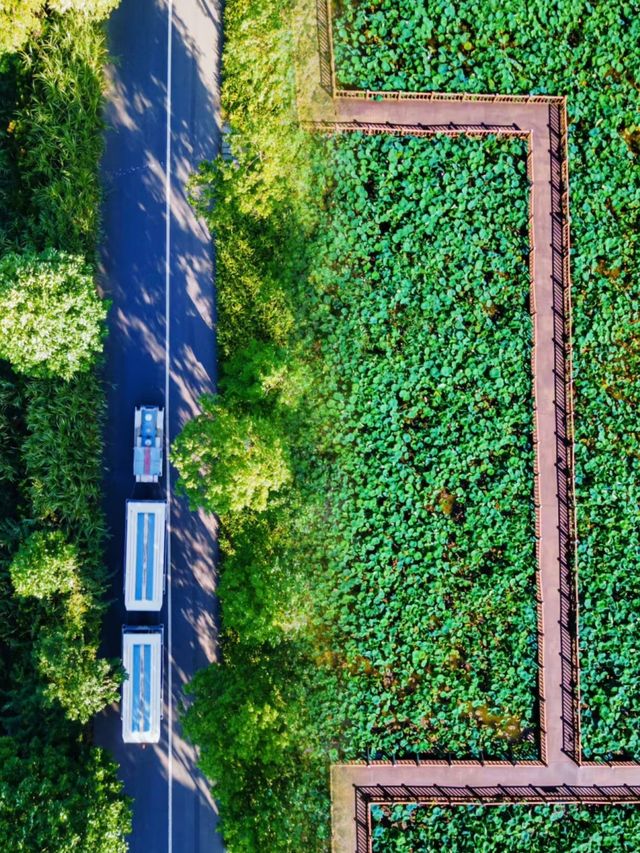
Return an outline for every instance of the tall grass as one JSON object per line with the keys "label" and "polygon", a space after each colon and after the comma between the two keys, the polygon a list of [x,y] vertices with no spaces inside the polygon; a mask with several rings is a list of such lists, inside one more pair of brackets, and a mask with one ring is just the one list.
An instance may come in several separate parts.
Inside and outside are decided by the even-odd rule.
{"label": "tall grass", "polygon": [[104,81],[103,69],[108,58],[104,31],[84,15],[70,13],[63,16],[54,16],[48,21],[41,38],[28,46],[19,60],[18,107],[15,116],[14,134],[19,174],[19,206],[21,217],[21,241],[32,243],[38,249],[53,247],[94,259],[101,195],[98,166],[103,147],[102,101]]}

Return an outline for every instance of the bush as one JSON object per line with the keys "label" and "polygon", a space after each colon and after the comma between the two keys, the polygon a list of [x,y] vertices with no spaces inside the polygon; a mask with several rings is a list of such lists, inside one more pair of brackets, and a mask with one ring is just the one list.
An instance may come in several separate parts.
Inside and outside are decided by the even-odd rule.
{"label": "bush", "polygon": [[221,516],[247,509],[258,511],[266,509],[268,499],[291,480],[287,449],[277,423],[261,416],[240,414],[227,408],[213,397],[203,397],[200,402],[203,412],[187,424],[173,446],[172,461],[180,474],[179,487],[188,496],[193,506],[200,505]]}
{"label": "bush", "polygon": [[[283,215],[282,209],[267,219],[243,211],[246,202],[243,181],[246,175],[227,164],[202,164],[191,185],[192,198],[200,214],[208,219],[212,233],[216,235],[217,343],[224,357],[230,356],[240,348],[252,346],[252,341],[284,345],[294,325],[289,293],[282,285],[282,267],[274,262],[273,245],[291,242],[296,232],[295,228],[283,229],[283,223],[274,221]],[[282,263],[289,265],[300,253],[281,253]],[[210,216],[213,202],[216,210],[215,219]]]}
{"label": "bush", "polygon": [[76,12],[90,19],[97,20],[101,20],[107,18],[114,9],[118,7],[120,0],[48,0],[49,7],[55,12],[60,13]]}
{"label": "bush", "polygon": [[2,68],[3,54],[14,53],[25,45],[29,38],[35,36],[42,24],[42,14],[45,0],[3,0],[0,4],[0,69]]}
{"label": "bush", "polygon": [[42,28],[46,23],[46,7],[58,13],[77,12],[88,19],[99,20],[106,18],[119,4],[120,0],[47,0],[1,0],[0,7],[0,69],[2,68],[3,54],[12,54],[25,47],[29,41],[38,37]]}
{"label": "bush", "polygon": [[305,607],[305,584],[300,574],[305,569],[303,561],[298,564],[292,548],[292,530],[296,524],[287,510],[281,506],[269,512],[247,518],[244,523],[234,525],[233,540],[226,543],[224,569],[218,587],[218,594],[224,602],[223,621],[225,635],[245,643],[276,645],[304,632],[306,626]]}
{"label": "bush", "polygon": [[310,742],[304,685],[306,662],[295,644],[281,644],[277,646],[227,643],[227,660],[223,666],[216,665],[197,674],[191,685],[197,699],[184,718],[185,732],[196,742],[207,746],[200,763],[205,773],[215,784],[214,792],[220,803],[226,849],[235,853],[255,853],[268,850],[290,853],[325,851],[327,844],[326,834],[320,828],[328,807],[323,769],[316,745]]}
{"label": "bush", "polygon": [[220,388],[226,399],[248,404],[275,403],[283,392],[288,383],[288,367],[285,349],[272,344],[251,340],[247,346],[234,353],[225,364],[223,376],[220,381]]}
{"label": "bush", "polygon": [[97,657],[95,645],[87,637],[87,624],[91,633],[91,618],[95,619],[96,603],[84,594],[81,585],[81,559],[78,547],[68,543],[60,530],[52,531],[36,531],[20,546],[9,567],[9,572],[16,594],[23,598],[33,598],[47,601],[48,620],[41,624],[33,652],[36,668],[46,681],[43,694],[46,703],[59,702],[69,720],[85,724],[107,704],[117,699],[120,679],[112,674],[110,663]]}
{"label": "bush", "polygon": [[9,378],[9,372],[4,376],[4,371],[0,370],[0,518],[5,518],[14,513],[19,500],[18,491],[18,485],[22,475],[20,460],[20,443],[24,428],[22,417],[22,391],[15,379]]}
{"label": "bush", "polygon": [[0,357],[7,359],[16,371],[34,377],[71,379],[76,373],[88,370],[95,362],[96,356],[102,349],[105,332],[106,305],[97,294],[91,269],[79,258],[55,251],[48,250],[40,254],[6,254],[0,258]]}
{"label": "bush", "polygon": [[110,662],[97,657],[97,649],[85,641],[83,633],[69,625],[57,630],[42,632],[34,651],[38,669],[47,682],[44,692],[45,700],[50,703],[58,702],[69,720],[86,724],[107,705],[118,700],[121,679],[113,674]]}
{"label": "bush", "polygon": [[72,591],[77,584],[78,564],[79,557],[77,548],[67,542],[61,531],[35,531],[19,549],[10,565],[10,575],[16,594],[22,597],[33,597],[46,600],[57,593],[67,593]]}
{"label": "bush", "polygon": [[128,846],[125,839],[131,830],[130,806],[122,791],[122,783],[116,778],[116,767],[101,750],[83,747],[70,749],[60,744],[53,746],[38,738],[22,750],[12,738],[0,737],[0,830],[4,853],[33,853],[37,851],[54,851],[58,853],[126,853]]}
{"label": "bush", "polygon": [[15,57],[3,58],[0,52],[0,253],[11,248],[11,238],[16,217],[16,210],[19,204],[17,196],[18,175],[16,165],[16,153],[13,143],[13,122],[17,93],[17,74],[16,69],[17,61]]}

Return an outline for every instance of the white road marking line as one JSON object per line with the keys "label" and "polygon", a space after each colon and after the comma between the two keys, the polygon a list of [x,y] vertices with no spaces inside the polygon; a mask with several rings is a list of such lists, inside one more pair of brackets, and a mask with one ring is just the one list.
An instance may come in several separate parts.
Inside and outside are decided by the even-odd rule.
{"label": "white road marking line", "polygon": [[171,240],[171,124],[172,102],[172,41],[173,19],[173,0],[168,0],[167,45],[166,142],[165,194],[165,432],[165,453],[167,521],[167,637],[168,733],[168,853],[172,853],[173,807],[173,707],[172,684],[172,594],[171,571],[171,488],[169,459],[170,441],[170,407],[169,403],[170,377],[170,266]]}

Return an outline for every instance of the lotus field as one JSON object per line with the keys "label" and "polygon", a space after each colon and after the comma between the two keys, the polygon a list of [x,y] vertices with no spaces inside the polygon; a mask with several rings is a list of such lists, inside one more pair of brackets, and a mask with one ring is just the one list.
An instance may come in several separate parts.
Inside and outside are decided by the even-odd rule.
{"label": "lotus field", "polygon": [[637,641],[640,580],[637,569],[640,546],[640,443],[638,438],[640,282],[639,278],[640,140],[640,20],[636,3],[607,0],[594,6],[582,0],[553,0],[538,5],[513,1],[480,3],[475,0],[413,2],[409,0],[345,0],[337,11],[335,29],[337,73],[342,86],[390,90],[566,94],[569,119],[569,163],[571,204],[577,503],[578,507],[582,743],[586,758],[640,757],[640,733],[635,722],[640,712],[640,645]]}
{"label": "lotus field", "polygon": [[324,391],[332,425],[335,453],[328,491],[330,514],[326,543],[330,556],[319,599],[329,602],[327,629],[333,639],[335,719],[340,720],[343,758],[416,753],[536,757],[536,642],[531,353],[532,327],[528,306],[528,190],[524,140],[441,136],[418,138],[350,134],[335,138],[332,164],[335,179],[314,321],[324,357]]}
{"label": "lotus field", "polygon": [[373,853],[414,853],[418,851],[445,850],[457,853],[522,853],[547,853],[552,850],[585,851],[592,853],[620,853],[638,848],[640,841],[640,815],[635,807],[589,806],[533,806],[518,805],[489,807],[477,806],[437,807],[415,806],[372,807]]}

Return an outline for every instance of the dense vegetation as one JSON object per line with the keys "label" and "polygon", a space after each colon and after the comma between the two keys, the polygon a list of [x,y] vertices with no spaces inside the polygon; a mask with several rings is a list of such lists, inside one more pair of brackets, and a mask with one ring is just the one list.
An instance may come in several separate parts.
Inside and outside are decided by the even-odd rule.
{"label": "dense vegetation", "polygon": [[7,253],[0,258],[0,357],[10,362],[15,371],[33,377],[70,379],[77,373],[89,369],[102,349],[103,325],[106,315],[106,306],[97,294],[93,277],[93,269],[81,258],[51,250],[39,254],[29,253]]}
{"label": "dense vegetation", "polygon": [[310,695],[315,650],[309,635],[309,528],[314,519],[314,493],[304,494],[302,469],[309,465],[310,445],[308,434],[315,420],[315,401],[309,394],[309,370],[295,326],[300,289],[306,284],[317,217],[316,204],[312,203],[319,155],[316,142],[298,128],[295,114],[290,3],[267,0],[234,0],[226,4],[223,101],[233,131],[231,142],[240,162],[205,164],[193,188],[198,206],[216,237],[217,338],[221,359],[220,396],[203,401],[203,414],[188,424],[171,452],[190,500],[220,514],[223,559],[219,588],[222,611],[223,664],[201,671],[192,682],[195,699],[184,720],[185,730],[201,747],[201,762],[220,804],[225,842],[229,851],[326,851],[328,844],[328,799],[327,750],[320,742]]}
{"label": "dense vegetation", "polygon": [[[294,118],[289,6],[253,1],[227,4],[223,98],[239,163],[205,164],[193,185],[194,200],[215,234],[217,246],[218,338],[222,359],[219,397],[203,400],[203,414],[187,425],[172,451],[189,499],[220,515],[223,558],[220,585],[224,665],[204,670],[193,682],[195,700],[183,722],[202,749],[202,763],[220,802],[226,843],[231,851],[327,849],[327,762],[331,759],[377,753],[487,749],[492,755],[535,755],[535,673],[529,351],[532,333],[527,308],[526,178],[522,144],[516,141],[337,139],[330,150],[298,129]],[[469,530],[481,515],[498,535],[474,549]],[[366,435],[356,425],[366,408],[380,469],[371,473]],[[380,538],[384,517],[390,519],[389,542],[370,549],[362,537],[367,523]],[[429,463],[428,444],[444,448],[453,434],[464,449],[464,458],[441,452]],[[484,170],[490,171],[498,200],[467,184]],[[395,506],[380,499],[389,476],[401,477]],[[450,395],[448,376],[463,358],[468,372]],[[433,427],[411,457],[404,435],[417,438],[433,416]],[[435,325],[455,303],[444,348]],[[409,609],[401,591],[410,580],[418,603]],[[433,559],[446,561],[447,576],[428,575]],[[442,712],[452,672],[461,686]],[[464,241],[477,269],[470,275],[462,267]],[[425,182],[430,188],[417,212],[413,197]],[[368,471],[371,494],[358,496],[358,487]],[[466,630],[473,630],[478,648],[461,643]],[[461,232],[457,244],[444,241],[450,228]],[[440,625],[428,625],[434,601]],[[482,590],[474,601],[468,593],[473,582]],[[327,157],[334,173],[327,184]]]}
{"label": "dense vegetation", "polygon": [[640,760],[640,736],[635,721],[640,713],[640,649],[636,637],[640,587],[636,560],[640,547],[640,446],[638,441],[640,345],[637,331],[640,318],[640,219],[640,127],[637,120],[640,107],[640,19],[636,2],[590,4],[584,0],[551,0],[542,4],[507,2],[380,0],[346,0],[341,6],[335,30],[338,75],[343,85],[379,89],[430,90],[518,93],[529,92],[567,95],[570,124],[570,155],[576,442],[579,555],[582,716],[582,741],[587,758],[629,755]]}
{"label": "dense vegetation", "polygon": [[551,851],[588,851],[592,853],[630,853],[640,846],[640,811],[635,807],[587,806],[472,806],[438,807],[416,806],[372,807],[373,853],[424,853],[428,851],[445,850],[455,853],[523,853],[547,853]]}
{"label": "dense vegetation", "polygon": [[323,374],[315,392],[327,401],[331,433],[326,440],[333,455],[327,498],[326,560],[319,577],[319,598],[327,603],[326,630],[333,633],[336,719],[341,721],[342,754],[347,757],[440,752],[507,757],[512,743],[517,756],[536,757],[536,744],[519,742],[536,728],[535,562],[532,475],[530,347],[532,334],[528,303],[527,181],[524,144],[521,140],[436,137],[417,139],[352,134],[337,139],[331,161],[333,185],[310,325],[324,356]]}
{"label": "dense vegetation", "polygon": [[94,281],[100,192],[97,166],[101,152],[103,67],[107,58],[104,33],[98,22],[115,3],[59,2],[3,4],[0,16],[0,170],[0,529],[0,834],[7,853],[45,850],[57,853],[119,853],[125,850],[130,814],[112,760],[89,744],[91,717],[118,695],[119,669],[97,655],[106,578],[102,550],[105,530],[101,507],[103,393],[98,375],[107,306],[98,297]]}
{"label": "dense vegetation", "polygon": [[107,17],[118,4],[120,0],[2,0],[0,7],[0,64],[6,54],[10,55],[27,45],[30,39],[40,36],[48,25],[47,12],[64,13],[69,11],[79,13],[92,22]]}
{"label": "dense vegetation", "polygon": [[[220,514],[223,557],[220,586],[224,664],[198,673],[184,727],[202,749],[202,766],[215,785],[229,851],[327,850],[327,761],[414,752],[535,755],[535,669],[529,378],[524,165],[519,141],[342,137],[324,145],[301,132],[295,119],[290,1],[234,0],[226,5],[223,101],[238,162],[205,164],[194,183],[194,201],[216,236],[221,394],[203,401],[203,413],[187,426],[172,452],[190,501]],[[637,130],[632,121],[636,78],[621,59],[632,54],[635,22],[622,34],[627,9],[606,4],[591,15],[554,2],[550,37],[532,11],[503,4],[440,6],[378,0],[339,8],[337,67],[343,84],[377,88],[573,92],[571,150],[579,465],[583,655],[587,704],[585,743],[592,756],[633,749],[632,715],[620,739],[621,697],[636,684],[636,655],[630,623],[640,588],[632,574],[635,507],[634,369],[632,265],[637,245]],[[395,812],[376,826],[376,850],[480,849],[545,849],[590,843],[623,851],[623,832],[634,839],[636,814],[623,809],[531,809]],[[526,75],[534,60],[543,77],[533,82]]]}

